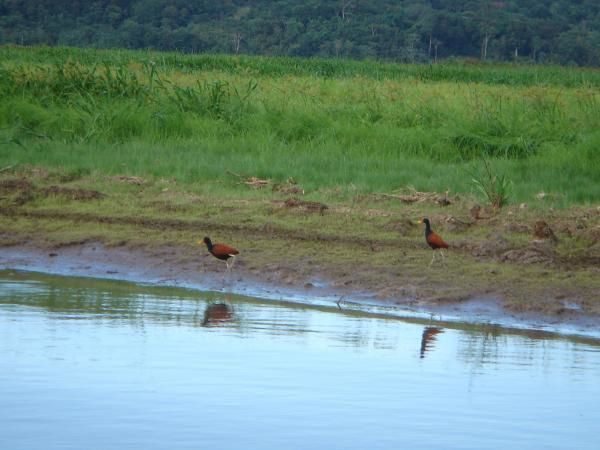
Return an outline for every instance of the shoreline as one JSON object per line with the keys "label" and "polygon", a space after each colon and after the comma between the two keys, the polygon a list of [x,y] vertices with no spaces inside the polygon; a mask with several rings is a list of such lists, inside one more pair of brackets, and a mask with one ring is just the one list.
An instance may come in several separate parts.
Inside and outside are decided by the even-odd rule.
{"label": "shoreline", "polygon": [[382,299],[373,294],[334,285],[333,281],[312,279],[293,284],[275,283],[236,266],[231,274],[225,274],[223,267],[210,259],[197,262],[185,261],[174,264],[168,258],[166,249],[149,248],[109,247],[99,242],[83,242],[53,250],[31,245],[17,245],[0,247],[0,270],[11,270],[42,273],[51,275],[95,278],[130,282],[161,287],[174,287],[200,291],[210,291],[255,297],[267,300],[282,301],[295,304],[331,307],[404,319],[428,320],[433,323],[464,324],[497,327],[508,330],[530,331],[554,334],[569,337],[600,339],[599,318],[580,311],[575,304],[560,316],[528,312],[521,313],[510,311],[503,307],[501,298],[491,297],[473,297],[465,300],[444,302],[439,304],[414,305],[407,299],[396,298]]}

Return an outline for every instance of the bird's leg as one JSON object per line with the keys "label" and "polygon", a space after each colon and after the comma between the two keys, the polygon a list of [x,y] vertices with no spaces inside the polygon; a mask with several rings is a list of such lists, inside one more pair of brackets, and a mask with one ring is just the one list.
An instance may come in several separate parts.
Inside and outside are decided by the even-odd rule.
{"label": "bird's leg", "polygon": [[233,256],[229,259],[225,260],[225,261],[227,268],[226,272],[229,273],[231,270],[233,266],[235,261],[235,257]]}
{"label": "bird's leg", "polygon": [[231,256],[231,257],[232,258],[224,260],[227,267],[226,272],[226,274],[229,274],[231,271],[235,262],[235,256]]}
{"label": "bird's leg", "polygon": [[440,248],[440,256],[441,254],[443,264],[445,265],[445,256],[442,250]]}
{"label": "bird's leg", "polygon": [[431,261],[429,265],[429,267],[431,267],[435,259],[435,251],[432,252],[432,257]]}

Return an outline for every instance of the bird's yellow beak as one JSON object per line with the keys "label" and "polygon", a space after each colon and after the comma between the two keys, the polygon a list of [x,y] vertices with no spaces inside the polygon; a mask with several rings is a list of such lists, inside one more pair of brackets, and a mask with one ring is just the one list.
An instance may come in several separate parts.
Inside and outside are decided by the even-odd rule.
{"label": "bird's yellow beak", "polygon": [[423,219],[420,219],[418,222],[418,224],[423,224]]}
{"label": "bird's yellow beak", "polygon": [[205,243],[201,240],[199,240],[198,242],[197,240],[197,244],[202,245]]}

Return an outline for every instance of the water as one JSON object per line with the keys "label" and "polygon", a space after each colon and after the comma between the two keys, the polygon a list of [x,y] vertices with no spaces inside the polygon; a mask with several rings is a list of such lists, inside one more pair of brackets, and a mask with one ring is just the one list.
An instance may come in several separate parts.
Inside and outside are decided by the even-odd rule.
{"label": "water", "polygon": [[509,334],[497,328],[447,326],[405,321],[332,308],[294,305],[245,297],[140,286],[127,283],[0,271],[0,449],[67,449],[413,449],[600,449],[597,427],[600,422],[600,348],[596,342],[520,332]]}

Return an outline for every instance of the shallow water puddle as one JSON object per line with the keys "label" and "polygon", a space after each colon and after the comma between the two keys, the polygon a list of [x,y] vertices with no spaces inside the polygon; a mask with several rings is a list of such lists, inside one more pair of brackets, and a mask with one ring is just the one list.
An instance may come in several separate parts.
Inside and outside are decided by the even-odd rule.
{"label": "shallow water puddle", "polygon": [[497,328],[444,326],[425,322],[409,322],[334,308],[295,305],[240,296],[141,286],[128,283],[0,271],[0,448],[5,449],[188,449],[341,449],[418,448],[495,449],[500,448],[599,449],[597,425],[600,421],[600,346],[594,341],[524,333],[507,333]]}

